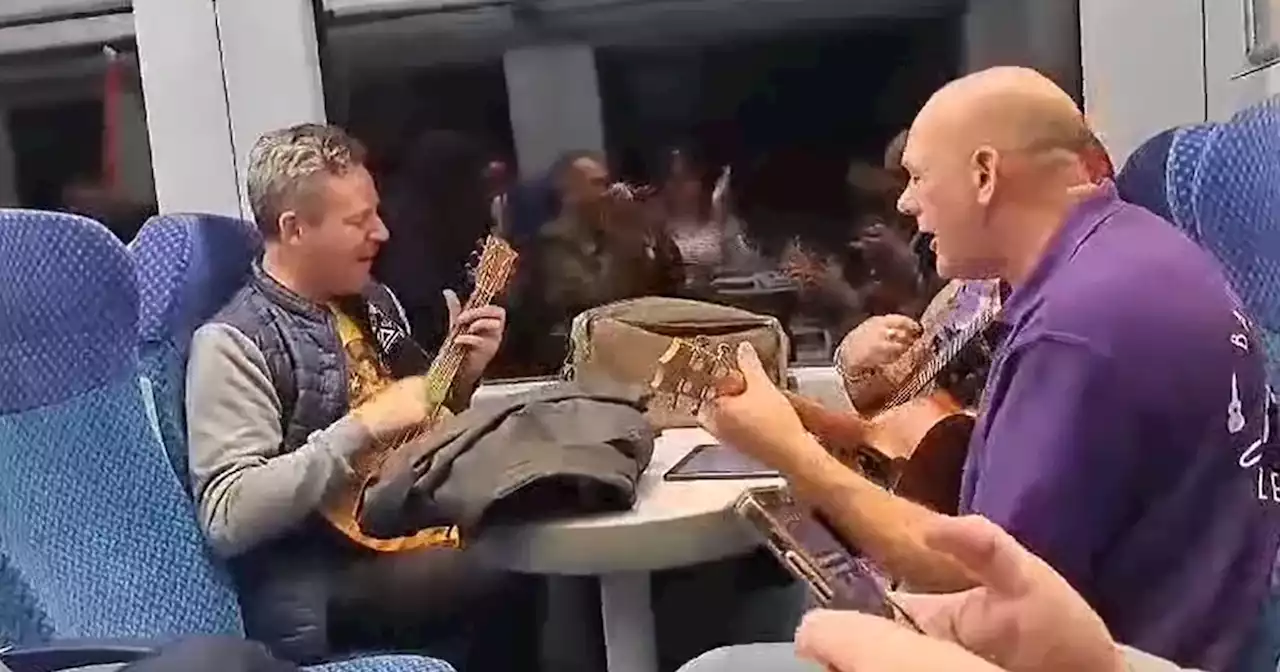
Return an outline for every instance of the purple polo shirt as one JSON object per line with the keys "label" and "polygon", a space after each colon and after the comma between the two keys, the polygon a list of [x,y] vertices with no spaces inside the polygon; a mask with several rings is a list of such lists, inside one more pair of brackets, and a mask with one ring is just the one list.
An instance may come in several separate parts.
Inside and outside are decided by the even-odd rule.
{"label": "purple polo shirt", "polygon": [[1242,651],[1269,593],[1269,575],[1280,537],[1272,475],[1257,464],[1250,449],[1269,432],[1263,345],[1246,322],[1241,305],[1215,261],[1168,223],[1144,209],[1122,202],[1111,187],[1076,207],[1027,281],[1013,290],[999,319],[1006,332],[995,354],[962,483],[961,511],[988,516],[1062,573],[1093,605],[1119,641],[1201,670],[1226,670]]}

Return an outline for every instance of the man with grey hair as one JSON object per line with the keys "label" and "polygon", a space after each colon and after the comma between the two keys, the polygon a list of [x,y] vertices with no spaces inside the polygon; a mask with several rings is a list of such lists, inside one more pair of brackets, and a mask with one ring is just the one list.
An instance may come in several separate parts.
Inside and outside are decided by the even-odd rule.
{"label": "man with grey hair", "polygon": [[[195,332],[190,351],[186,394],[191,480],[201,524],[214,550],[227,559],[238,586],[249,635],[270,645],[276,655],[306,664],[351,649],[423,649],[455,635],[470,635],[470,650],[459,663],[473,670],[529,669],[536,656],[534,616],[526,583],[480,567],[458,549],[450,530],[440,530],[420,549],[380,554],[347,541],[318,515],[327,498],[348,484],[355,455],[374,442],[388,440],[424,423],[427,404],[422,378],[431,358],[414,343],[401,306],[389,290],[371,279],[370,267],[389,235],[378,213],[379,197],[359,143],[335,126],[305,124],[265,134],[250,152],[247,182],[250,202],[266,248],[249,281],[212,320]],[[499,345],[506,321],[503,310],[495,305],[461,312],[456,295],[446,292],[451,321],[466,352],[450,407],[462,409]]]}

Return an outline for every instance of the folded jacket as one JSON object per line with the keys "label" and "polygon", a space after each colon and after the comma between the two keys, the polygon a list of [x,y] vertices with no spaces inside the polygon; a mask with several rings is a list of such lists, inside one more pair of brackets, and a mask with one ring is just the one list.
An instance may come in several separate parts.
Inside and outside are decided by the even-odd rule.
{"label": "folded jacket", "polygon": [[365,493],[358,521],[366,534],[383,539],[404,536],[432,526],[457,525],[465,537],[485,524],[521,522],[548,517],[630,509],[635,503],[637,481],[650,462],[656,433],[643,414],[650,394],[641,388],[598,382],[585,386],[579,383],[561,383],[513,397],[495,406],[474,408],[447,420],[423,437],[397,450],[386,462],[374,482]]}

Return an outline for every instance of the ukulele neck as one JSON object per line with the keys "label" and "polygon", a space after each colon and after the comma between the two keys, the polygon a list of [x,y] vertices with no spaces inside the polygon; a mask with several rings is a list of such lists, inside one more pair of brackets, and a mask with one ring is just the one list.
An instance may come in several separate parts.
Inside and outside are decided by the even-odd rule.
{"label": "ukulele neck", "polygon": [[[425,375],[426,395],[429,420],[435,420],[453,389],[458,374],[464,361],[466,353],[463,347],[458,344],[457,339],[461,332],[458,326],[454,325],[450,329],[449,333]],[[509,274],[509,267],[504,268],[501,263],[493,264],[482,263],[477,272],[477,281],[474,289],[460,312],[467,312],[490,304],[505,285]]]}

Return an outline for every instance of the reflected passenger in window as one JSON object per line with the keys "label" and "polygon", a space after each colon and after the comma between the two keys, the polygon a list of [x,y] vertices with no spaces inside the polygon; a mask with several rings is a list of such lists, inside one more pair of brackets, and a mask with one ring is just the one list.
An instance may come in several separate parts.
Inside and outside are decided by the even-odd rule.
{"label": "reflected passenger in window", "polygon": [[847,177],[855,219],[855,236],[849,248],[846,277],[860,292],[863,317],[893,313],[918,316],[931,296],[940,288],[931,258],[920,254],[919,245],[928,246],[915,240],[920,237],[913,222],[896,211],[896,201],[907,184],[890,170],[855,162],[851,167]]}
{"label": "reflected passenger in window", "polygon": [[661,184],[660,205],[663,224],[679,251],[683,262],[686,281],[695,291],[706,287],[716,275],[727,272],[749,272],[760,264],[746,243],[741,222],[730,214],[728,204],[729,175],[726,168],[712,186],[708,170],[687,151],[678,149],[669,152]]}
{"label": "reflected passenger in window", "polygon": [[530,293],[540,295],[551,322],[562,325],[582,310],[622,299],[653,295],[669,295],[678,291],[683,283],[679,253],[669,238],[654,221],[637,194],[612,183],[603,157],[590,152],[572,152],[561,158],[552,169],[551,176],[560,199],[560,215],[539,232],[534,248],[535,286],[529,288]]}
{"label": "reflected passenger in window", "polygon": [[485,154],[479,143],[461,133],[434,130],[423,133],[414,144],[401,170],[388,180],[382,213],[394,243],[383,247],[375,264],[375,276],[393,290],[402,303],[409,320],[415,340],[424,347],[431,348],[442,341],[448,318],[442,290],[454,289],[465,299],[470,289],[468,265],[480,243],[493,224],[488,187],[485,177],[487,165]]}

